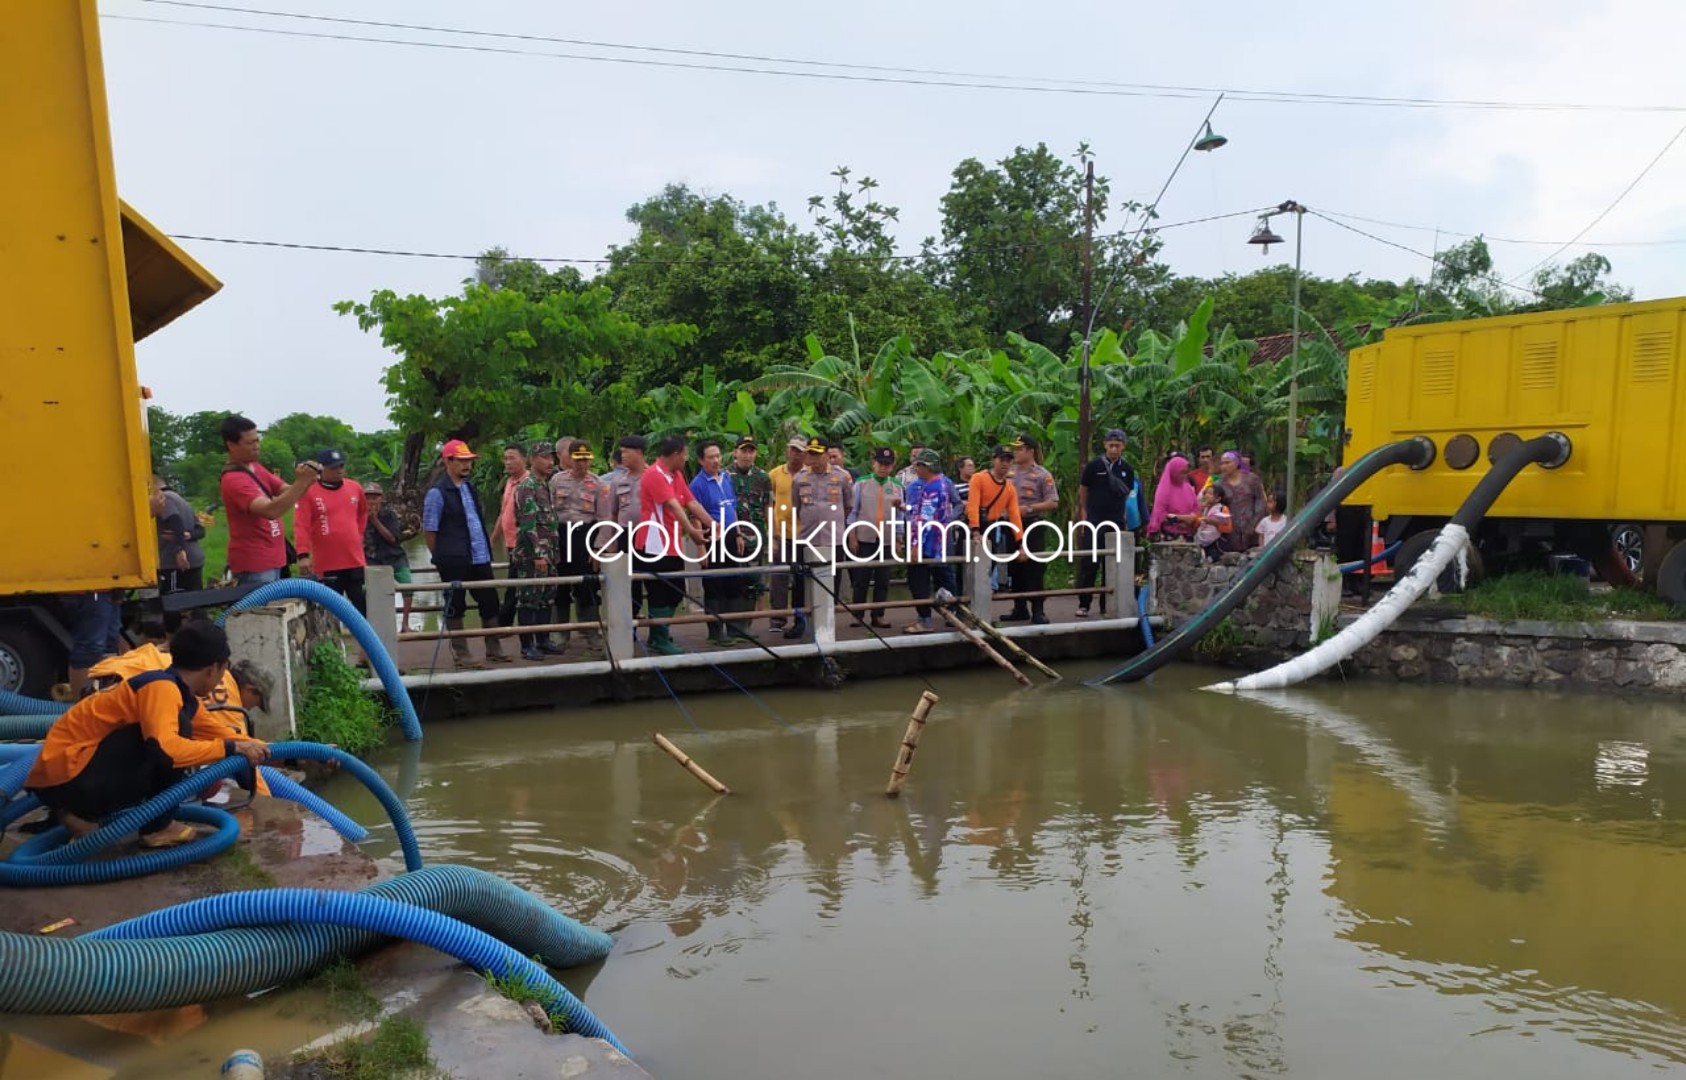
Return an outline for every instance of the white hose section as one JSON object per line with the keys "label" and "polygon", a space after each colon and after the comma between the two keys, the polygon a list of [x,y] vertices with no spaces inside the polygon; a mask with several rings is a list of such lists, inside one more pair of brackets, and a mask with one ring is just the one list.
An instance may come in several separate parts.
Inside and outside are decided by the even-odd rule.
{"label": "white hose section", "polygon": [[1304,681],[1348,658],[1372,641],[1410,607],[1468,547],[1469,539],[1467,528],[1450,522],[1437,535],[1431,546],[1404,577],[1376,605],[1339,633],[1303,654],[1264,671],[1235,680],[1213,684],[1202,689],[1218,691],[1281,689]]}

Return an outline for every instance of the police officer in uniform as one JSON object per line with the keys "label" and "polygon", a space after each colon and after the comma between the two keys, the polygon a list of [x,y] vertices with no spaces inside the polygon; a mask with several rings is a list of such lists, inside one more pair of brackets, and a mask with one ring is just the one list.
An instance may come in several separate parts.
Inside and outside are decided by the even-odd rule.
{"label": "police officer in uniform", "polygon": [[[846,470],[830,462],[825,441],[813,437],[806,446],[807,467],[792,478],[792,501],[797,521],[796,536],[806,542],[798,551],[804,561],[831,559],[834,565],[839,561],[847,521],[853,501],[853,481]],[[792,602],[798,613],[795,621],[783,632],[786,639],[800,639],[806,631],[804,611],[812,605],[831,602],[832,597],[819,595],[820,589],[808,587],[808,574],[802,572],[793,583]]]}
{"label": "police officer in uniform", "polygon": [[[1030,530],[1033,522],[1046,520],[1059,506],[1055,482],[1051,473],[1038,462],[1039,442],[1033,435],[1020,435],[1009,446],[1014,455],[1014,462],[1007,475],[1018,497],[1022,522],[1027,531],[1021,549],[1028,557],[1009,563],[1009,589],[1015,593],[1043,591],[1047,564],[1031,556],[1045,550],[1047,529]],[[1031,622],[1039,625],[1048,624],[1043,597],[1029,599],[1014,599],[1012,611],[1000,618],[1001,622]]]}
{"label": "police officer in uniform", "polygon": [[[557,576],[583,575],[585,580],[576,585],[558,586],[556,600],[561,620],[569,623],[571,609],[582,623],[599,619],[599,594],[595,568],[590,553],[591,527],[609,519],[609,489],[592,471],[594,453],[585,440],[571,440],[567,451],[568,467],[550,480],[553,503],[557,517],[559,566]],[[587,629],[588,642],[599,645],[602,636],[596,629]],[[562,644],[567,644],[567,631]]]}
{"label": "police officer in uniform", "polygon": [[[603,520],[614,523],[622,551],[630,552],[632,532],[641,519],[640,481],[647,466],[646,457],[647,441],[643,436],[629,435],[621,438],[617,445],[618,464],[615,469],[601,477],[606,489],[606,510]],[[640,615],[644,600],[644,582],[635,578],[631,585],[632,618]],[[592,542],[601,551],[607,546],[607,539],[599,538]],[[610,530],[599,530],[600,535]]]}

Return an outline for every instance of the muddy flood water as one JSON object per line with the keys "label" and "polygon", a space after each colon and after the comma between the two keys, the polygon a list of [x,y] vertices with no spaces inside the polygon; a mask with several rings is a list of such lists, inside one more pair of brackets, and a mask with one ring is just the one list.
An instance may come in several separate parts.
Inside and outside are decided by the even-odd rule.
{"label": "muddy flood water", "polygon": [[[615,953],[601,967],[565,977],[659,1080],[903,1077],[1654,1077],[1686,1065],[1686,709],[1669,702],[1371,685],[1325,686],[1260,700],[1196,692],[1215,672],[1181,666],[1134,687],[1100,691],[1074,686],[1014,693],[993,670],[935,675],[941,698],[900,801],[881,794],[919,681],[856,683],[841,691],[687,696],[697,733],[671,701],[433,724],[417,754],[395,746],[374,763],[408,795],[427,859],[494,870],[618,937]],[[199,1040],[212,1047],[273,1043],[263,1002],[220,1013]],[[717,799],[649,743],[660,729],[735,789]],[[359,786],[335,782],[325,793],[365,823],[382,817]],[[369,846],[397,870],[389,826]]]}
{"label": "muddy flood water", "polygon": [[[881,794],[919,681],[854,684],[841,693],[776,692],[761,699],[777,718],[741,694],[688,697],[697,734],[670,701],[432,725],[414,771],[412,806],[428,858],[493,869],[618,936],[617,951],[600,969],[569,980],[657,1078],[1247,1076],[1419,1078],[1649,1076],[1686,1064],[1686,708],[1601,697],[1351,685],[1248,701],[1194,691],[1214,673],[1184,666],[1130,689],[1009,691],[995,672],[938,674],[939,704],[900,801]],[[663,730],[736,790],[717,800],[648,742]],[[368,822],[379,815],[349,787],[332,791]],[[379,763],[390,777],[405,764],[396,750]]]}

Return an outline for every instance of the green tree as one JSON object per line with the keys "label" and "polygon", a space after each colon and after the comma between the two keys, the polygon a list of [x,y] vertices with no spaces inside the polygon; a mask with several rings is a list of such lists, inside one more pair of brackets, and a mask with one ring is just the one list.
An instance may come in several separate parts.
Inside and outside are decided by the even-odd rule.
{"label": "green tree", "polygon": [[[1085,170],[1090,156],[1087,146],[1080,147],[1073,162],[1062,160],[1040,143],[1033,149],[1018,148],[991,168],[973,157],[958,164],[952,175],[950,189],[941,199],[943,246],[950,250],[938,255],[934,239],[926,242],[929,272],[937,283],[952,292],[961,317],[999,341],[1011,333],[1060,350],[1083,326],[1078,325],[1085,240]],[[1118,325],[1129,297],[1151,289],[1164,279],[1164,269],[1152,260],[1158,245],[1150,237],[1141,244],[1103,234],[1111,182],[1098,175],[1094,182],[1094,218],[1099,239],[1094,247],[1094,296],[1097,326]],[[1122,208],[1128,213],[1143,213],[1141,206],[1127,202]]]}
{"label": "green tree", "polygon": [[812,267],[808,328],[819,340],[833,347],[845,341],[880,341],[906,336],[913,350],[942,348],[961,349],[984,344],[984,335],[960,318],[953,297],[905,257],[896,254],[889,227],[899,221],[899,208],[880,202],[875,193],[880,184],[868,175],[855,180],[848,166],[840,166],[831,173],[838,185],[831,196],[811,196],[807,205],[819,231],[816,244],[820,251]]}
{"label": "green tree", "polygon": [[384,374],[391,420],[406,433],[403,460],[395,475],[399,491],[408,492],[417,483],[426,448],[452,435],[474,439],[516,432],[533,423],[553,423],[598,442],[629,429],[637,415],[636,396],[609,373],[650,354],[665,355],[692,338],[692,328],[668,324],[646,327],[610,306],[610,290],[598,286],[579,292],[559,290],[535,299],[522,290],[471,282],[456,296],[438,299],[379,290],[365,303],[342,301],[335,310],[355,317],[363,331],[379,331],[383,344],[399,356]]}
{"label": "green tree", "polygon": [[811,267],[818,248],[814,238],[789,223],[774,204],[750,206],[726,196],[705,197],[678,183],[627,210],[627,219],[638,228],[631,242],[609,249],[610,268],[599,281],[613,292],[615,310],[648,326],[679,322],[697,328],[693,339],[666,352],[649,352],[615,373],[639,392],[692,379],[707,364],[725,381],[755,377],[768,363],[799,357],[801,335],[807,330],[812,289]]}
{"label": "green tree", "polygon": [[1631,301],[1633,290],[1606,280],[1612,268],[1609,259],[1596,252],[1588,252],[1562,265],[1544,267],[1534,275],[1531,285],[1539,295],[1538,301],[1522,306],[1522,311],[1537,311]]}

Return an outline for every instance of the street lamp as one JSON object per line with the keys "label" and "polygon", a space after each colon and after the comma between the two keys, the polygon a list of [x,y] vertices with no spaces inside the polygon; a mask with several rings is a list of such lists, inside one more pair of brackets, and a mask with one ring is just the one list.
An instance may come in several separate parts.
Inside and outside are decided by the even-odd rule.
{"label": "street lamp", "polygon": [[1261,215],[1256,228],[1247,243],[1260,246],[1262,254],[1268,254],[1269,245],[1285,242],[1270,228],[1270,218],[1278,214],[1295,214],[1295,255],[1292,294],[1292,321],[1290,371],[1290,391],[1288,413],[1288,436],[1287,471],[1284,494],[1286,505],[1281,509],[1285,515],[1291,517],[1293,513],[1297,446],[1297,387],[1298,359],[1300,348],[1301,282],[1301,244],[1305,207],[1293,200],[1283,202],[1274,210]]}
{"label": "street lamp", "polygon": [[[1094,172],[1093,161],[1086,162],[1085,186],[1085,239],[1082,280],[1082,299],[1085,328],[1081,346],[1079,381],[1078,456],[1080,468],[1090,450],[1092,427],[1092,413],[1090,359],[1092,332],[1100,304],[1091,302],[1093,271],[1093,229],[1094,221],[1093,188]],[[1185,148],[1155,199],[1142,212],[1142,221],[1131,238],[1132,243],[1145,231],[1163,197],[1191,151],[1210,152],[1227,145],[1228,139],[1212,130],[1211,118],[1225,96],[1220,93],[1203,120],[1202,129]],[[1123,270],[1120,266],[1103,289],[1101,303]]]}

